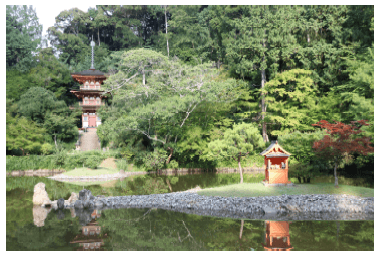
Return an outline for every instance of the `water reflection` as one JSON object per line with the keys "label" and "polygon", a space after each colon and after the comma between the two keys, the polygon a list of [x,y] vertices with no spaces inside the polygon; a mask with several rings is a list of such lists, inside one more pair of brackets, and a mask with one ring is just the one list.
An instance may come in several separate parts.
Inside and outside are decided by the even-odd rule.
{"label": "water reflection", "polygon": [[294,248],[290,244],[289,225],[290,221],[278,221],[266,220],[265,223],[265,242],[263,243],[262,244],[265,250],[270,251],[289,251]]}
{"label": "water reflection", "polygon": [[[30,235],[41,235],[38,241],[41,245],[47,240],[49,231],[55,231],[56,235],[51,238],[66,238],[63,250],[147,250],[162,251],[193,250],[197,251],[208,250],[244,251],[249,250],[265,251],[320,250],[374,250],[374,238],[373,221],[290,221],[235,219],[201,216],[157,209],[110,209],[106,210],[74,209],[62,211],[33,207],[34,229],[28,228],[32,231]],[[18,242],[26,229],[14,236],[15,240],[11,244]],[[10,229],[7,234],[11,235]]]}
{"label": "water reflection", "polygon": [[79,248],[75,249],[78,251],[91,250],[105,250],[100,247],[104,244],[104,243],[103,239],[107,237],[107,235],[101,235],[101,226],[98,225],[97,218],[101,217],[101,215],[100,211],[96,210],[94,210],[90,215],[91,220],[86,225],[81,227],[81,234],[78,234],[70,243],[74,244],[75,243],[79,243]]}

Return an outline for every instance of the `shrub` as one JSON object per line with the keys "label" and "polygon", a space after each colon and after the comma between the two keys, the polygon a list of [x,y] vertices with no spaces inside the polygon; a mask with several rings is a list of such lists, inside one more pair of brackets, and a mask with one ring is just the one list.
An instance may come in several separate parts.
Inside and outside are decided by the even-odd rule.
{"label": "shrub", "polygon": [[45,155],[47,155],[53,153],[53,151],[54,149],[52,145],[48,143],[44,143],[41,147],[41,152]]}
{"label": "shrub", "polygon": [[102,160],[102,159],[95,155],[90,155],[92,156],[88,156],[85,161],[84,165],[89,168],[94,169],[96,169],[100,164]]}
{"label": "shrub", "polygon": [[179,166],[178,162],[174,160],[171,160],[169,164],[168,163],[168,168],[173,169],[177,169]]}
{"label": "shrub", "polygon": [[126,160],[124,159],[120,160],[117,160],[116,163],[118,169],[121,170],[127,170],[128,166],[128,164]]}
{"label": "shrub", "polygon": [[65,162],[67,158],[67,153],[64,151],[62,150],[58,152],[55,156],[55,165],[59,166],[60,167],[64,166]]}

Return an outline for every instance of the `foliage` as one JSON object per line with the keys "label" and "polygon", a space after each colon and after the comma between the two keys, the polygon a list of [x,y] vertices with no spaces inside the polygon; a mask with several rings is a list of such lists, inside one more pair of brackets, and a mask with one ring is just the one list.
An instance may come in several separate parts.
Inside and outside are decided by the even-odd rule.
{"label": "foliage", "polygon": [[96,169],[100,164],[102,160],[98,156],[94,155],[92,155],[87,157],[84,163],[85,166],[92,169]]}
{"label": "foliage", "polygon": [[54,148],[53,147],[52,145],[48,143],[43,143],[45,144],[42,144],[41,148],[41,152],[45,155],[47,155],[53,153]]}
{"label": "foliage", "polygon": [[227,159],[231,158],[238,162],[240,174],[241,182],[239,183],[243,183],[243,179],[241,166],[240,162],[242,156],[245,156],[254,151],[256,151],[256,148],[262,148],[264,145],[263,140],[258,130],[255,126],[251,124],[242,123],[237,125],[234,125],[233,129],[229,129],[225,131],[222,139],[218,139],[209,143],[208,147],[210,151],[209,158],[220,157]]}
{"label": "foliage", "polygon": [[[319,130],[311,133],[307,132],[303,133],[299,131],[297,131],[284,135],[278,137],[279,144],[287,151],[292,154],[289,159],[289,174],[296,175],[307,175],[305,176],[313,175],[317,172],[327,170],[328,168],[327,162],[317,157],[315,153],[312,148],[315,141],[322,139],[327,132]],[[294,162],[293,157],[295,160]]]}
{"label": "foliage", "polygon": [[306,131],[313,130],[312,124],[316,121],[311,118],[311,112],[315,106],[315,100],[317,97],[317,88],[313,81],[310,77],[311,71],[307,71],[298,69],[293,69],[276,75],[273,79],[266,83],[265,87],[261,90],[262,94],[266,95],[265,100],[268,106],[267,108],[268,114],[265,118],[265,121],[269,124],[274,124],[273,127],[277,129],[271,131],[271,135],[279,135],[286,134],[293,130]]}
{"label": "foliage", "polygon": [[148,171],[155,171],[159,170],[163,168],[167,159],[168,158],[167,153],[164,149],[160,148],[155,148],[153,152],[149,152],[143,153],[144,154],[138,156],[137,163],[142,163],[142,164],[147,170]]}
{"label": "foliage", "polygon": [[365,155],[374,151],[374,148],[370,144],[370,139],[367,137],[355,137],[362,132],[359,128],[367,125],[366,120],[354,121],[349,125],[339,122],[332,124],[324,120],[322,120],[312,126],[316,126],[327,129],[327,133],[322,140],[316,141],[313,146],[317,154],[323,158],[330,161],[334,164],[335,186],[338,186],[337,175],[336,171],[342,160],[345,160],[349,158],[351,153],[359,153]]}
{"label": "foliage", "polygon": [[8,150],[17,149],[21,149],[23,154],[28,153],[39,153],[41,147],[43,143],[43,135],[46,131],[42,128],[41,128],[35,123],[29,120],[24,117],[18,117],[20,116],[12,117],[10,113],[6,113],[6,147]]}
{"label": "foliage", "polygon": [[6,68],[14,68],[20,71],[25,72],[35,65],[35,61],[32,54],[38,52],[38,46],[41,41],[42,27],[39,23],[35,9],[31,6],[27,7],[26,5],[21,6],[17,5],[7,5],[6,8]]}
{"label": "foliage", "polygon": [[121,170],[127,171],[128,167],[128,163],[127,160],[123,159],[119,160],[117,160],[116,163],[118,169]]}

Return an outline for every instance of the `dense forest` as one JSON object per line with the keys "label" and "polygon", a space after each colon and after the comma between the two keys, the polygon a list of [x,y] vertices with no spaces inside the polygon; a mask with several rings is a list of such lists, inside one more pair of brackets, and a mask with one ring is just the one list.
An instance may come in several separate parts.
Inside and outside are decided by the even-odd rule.
{"label": "dense forest", "polygon": [[[328,167],[312,150],[313,141],[323,139],[324,130],[311,125],[323,120],[348,124],[353,121],[366,120],[369,125],[362,128],[361,135],[369,137],[373,146],[374,139],[374,6],[129,6],[98,5],[85,11],[76,8],[62,11],[55,19],[55,26],[48,28],[48,38],[41,38],[42,29],[35,11],[31,6],[6,6],[6,84],[7,154],[51,154],[64,147],[72,147],[78,136],[77,128],[81,117],[78,108],[77,99],[69,91],[79,85],[71,78],[70,73],[89,69],[91,65],[91,40],[95,41],[95,68],[109,74],[104,84],[109,104],[99,110],[102,122],[97,132],[103,146],[119,149],[123,157],[136,164],[157,167],[183,167],[195,163],[200,166],[214,165],[217,160],[240,158],[240,152],[248,152],[251,159],[275,139],[293,155],[293,161],[318,167]],[[353,154],[344,158],[344,163],[373,173],[373,154],[365,155]],[[238,137],[240,131],[245,131],[246,136]],[[51,46],[47,48],[47,39]],[[231,140],[236,146],[230,146]]]}

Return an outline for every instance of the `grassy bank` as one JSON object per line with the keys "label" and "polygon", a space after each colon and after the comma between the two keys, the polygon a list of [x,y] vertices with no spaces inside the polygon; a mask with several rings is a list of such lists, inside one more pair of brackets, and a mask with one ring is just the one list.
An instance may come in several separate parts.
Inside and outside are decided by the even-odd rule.
{"label": "grassy bank", "polygon": [[209,196],[234,197],[249,197],[272,196],[277,196],[285,194],[290,195],[315,194],[340,194],[352,195],[362,197],[374,197],[374,189],[362,187],[345,185],[339,185],[339,188],[335,188],[333,183],[300,184],[296,184],[293,186],[267,187],[260,183],[245,183],[241,184],[236,184],[212,188],[205,189],[199,192],[200,195]]}

